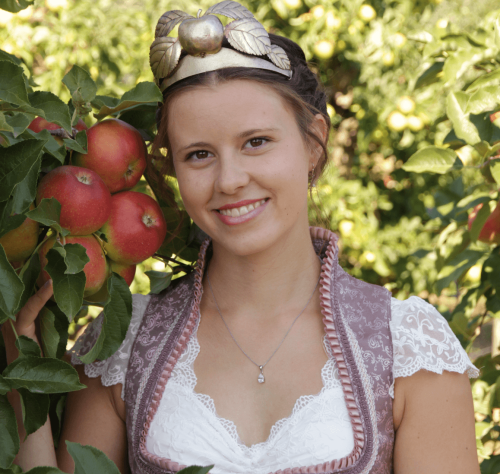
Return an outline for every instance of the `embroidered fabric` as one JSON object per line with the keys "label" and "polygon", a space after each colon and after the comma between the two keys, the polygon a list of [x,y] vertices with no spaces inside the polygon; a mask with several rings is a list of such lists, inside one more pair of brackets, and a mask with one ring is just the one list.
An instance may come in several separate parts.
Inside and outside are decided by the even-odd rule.
{"label": "embroidered fabric", "polygon": [[214,474],[243,473],[252,472],[258,474],[264,474],[281,469],[300,467],[308,463],[318,464],[340,458],[350,453],[354,445],[353,434],[336,366],[326,336],[322,342],[329,357],[321,371],[323,387],[318,394],[298,397],[290,416],[275,423],[267,440],[249,447],[241,442],[235,424],[231,421],[218,416],[212,399],[208,395],[195,393],[197,379],[192,366],[200,350],[195,329],[184,352],[174,367],[157,411],[149,429],[146,446],[150,453],[187,465],[198,464],[215,464]]}
{"label": "embroidered fabric", "polygon": [[[445,319],[432,305],[417,297],[413,296],[404,301],[392,298],[391,309],[392,313],[390,325],[393,343],[393,352],[394,356],[393,371],[394,378],[409,376],[423,369],[441,374],[444,370],[461,373],[466,372],[471,379],[479,376],[479,370],[473,365]],[[390,394],[394,399],[394,382],[390,389]]]}
{"label": "embroidered fabric", "polygon": [[[441,374],[444,370],[461,373],[466,372],[471,379],[479,376],[479,370],[473,365],[443,316],[431,305],[418,297],[413,296],[403,301],[392,298],[390,327],[392,336],[394,360],[393,365],[394,378],[410,376],[418,371],[423,369]],[[133,312],[131,322],[125,339],[116,353],[104,361],[97,361],[84,367],[86,375],[92,378],[100,376],[103,386],[109,386],[119,383],[124,384],[131,348],[141,320],[149,301],[150,296],[137,294],[133,296]],[[86,353],[90,348],[82,344],[83,337],[78,339],[71,351],[73,365],[82,364],[76,356],[77,352]],[[102,314],[86,330],[96,334],[100,331],[102,323]],[[394,383],[390,388],[390,394],[394,398]],[[95,338],[85,338],[90,341]]]}

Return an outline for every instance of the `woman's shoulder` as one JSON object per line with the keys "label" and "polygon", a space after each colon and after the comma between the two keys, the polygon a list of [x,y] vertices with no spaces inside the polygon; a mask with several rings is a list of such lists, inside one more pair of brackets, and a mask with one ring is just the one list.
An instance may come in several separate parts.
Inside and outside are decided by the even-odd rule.
{"label": "woman's shoulder", "polygon": [[452,372],[467,373],[471,378],[479,376],[479,370],[473,365],[458,339],[451,329],[447,321],[434,306],[415,295],[405,300],[391,299],[391,315],[390,328],[392,337],[394,358],[393,371],[394,378],[410,376],[418,371],[423,369],[440,374],[445,370]]}

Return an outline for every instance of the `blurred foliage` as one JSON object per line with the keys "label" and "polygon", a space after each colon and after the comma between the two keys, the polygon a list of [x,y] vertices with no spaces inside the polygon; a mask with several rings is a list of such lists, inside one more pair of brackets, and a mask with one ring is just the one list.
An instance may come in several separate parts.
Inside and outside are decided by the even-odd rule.
{"label": "blurred foliage", "polygon": [[[450,95],[462,93],[478,78],[498,69],[498,41],[494,24],[500,13],[498,0],[404,0],[363,2],[359,0],[249,0],[244,2],[269,31],[286,36],[300,44],[327,92],[334,131],[330,140],[330,165],[314,190],[310,214],[311,222],[327,226],[341,234],[341,263],[348,272],[366,281],[386,286],[399,299],[416,293],[439,307],[466,349],[480,356],[475,365],[482,368],[482,377],[473,383],[477,423],[478,453],[483,460],[482,474],[499,472],[500,399],[499,356],[492,357],[488,348],[492,321],[500,312],[496,293],[500,276],[487,268],[497,269],[498,247],[477,241],[478,228],[472,237],[465,223],[474,203],[498,200],[489,158],[494,157],[495,129],[487,117],[500,107],[494,91],[471,111],[451,112]],[[34,88],[52,92],[67,102],[71,97],[60,81],[74,64],[89,71],[98,88],[98,94],[118,98],[142,81],[153,81],[148,55],[157,19],[167,10],[180,9],[193,14],[212,5],[215,1],[179,1],[37,0],[33,6],[14,15],[0,10],[0,48],[21,58]],[[149,260],[139,265],[131,291],[145,293],[150,290],[146,271],[163,271],[165,263]],[[83,311],[70,328],[73,339],[99,311],[92,308]],[[451,160],[438,169],[429,165],[429,147],[437,147]],[[473,120],[480,140],[466,136],[467,122]],[[476,90],[471,90],[464,100],[468,103]],[[85,120],[89,126],[95,119],[89,115]],[[474,117],[483,114],[481,126]],[[484,87],[499,84],[493,81]]]}

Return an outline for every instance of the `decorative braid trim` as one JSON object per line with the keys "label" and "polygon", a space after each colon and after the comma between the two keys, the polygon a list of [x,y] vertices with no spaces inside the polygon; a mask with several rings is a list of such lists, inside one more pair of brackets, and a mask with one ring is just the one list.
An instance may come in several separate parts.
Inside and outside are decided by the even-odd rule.
{"label": "decorative braid trim", "polygon": [[[331,473],[351,467],[360,459],[365,443],[365,437],[362,418],[357,405],[346,362],[343,355],[340,341],[335,328],[331,297],[331,289],[337,255],[337,245],[338,235],[326,229],[317,227],[309,227],[312,240],[322,240],[328,243],[320,277],[320,304],[326,334],[331,346],[338,368],[349,416],[352,424],[354,436],[354,447],[352,452],[343,458],[312,466],[280,470],[269,474],[316,474]],[[158,383],[148,413],[147,420],[141,433],[140,452],[146,461],[169,472],[175,473],[187,467],[171,460],[149,453],[146,448],[146,440],[150,425],[157,410],[167,382],[176,363],[183,352],[192,333],[198,318],[200,301],[203,292],[202,281],[205,264],[206,251],[211,240],[206,238],[201,247],[195,271],[195,298],[191,313],[181,336],[167,363]]]}
{"label": "decorative braid trim", "polygon": [[183,331],[177,342],[176,347],[173,349],[156,387],[148,412],[140,440],[140,452],[143,457],[152,464],[168,471],[176,472],[188,467],[171,460],[149,453],[146,448],[146,440],[150,425],[156,413],[165,389],[165,387],[171,375],[173,368],[184,351],[186,346],[198,320],[200,303],[203,292],[202,280],[206,261],[206,252],[211,239],[206,238],[201,247],[196,265],[194,279],[194,301],[189,318]]}

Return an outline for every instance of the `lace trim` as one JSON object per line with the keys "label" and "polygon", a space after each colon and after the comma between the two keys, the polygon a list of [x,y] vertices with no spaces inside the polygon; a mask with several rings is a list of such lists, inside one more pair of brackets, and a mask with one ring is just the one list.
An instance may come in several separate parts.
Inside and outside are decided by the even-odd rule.
{"label": "lace trim", "polygon": [[[218,415],[213,399],[208,395],[195,392],[197,378],[194,369],[194,363],[200,351],[200,347],[197,337],[198,324],[193,332],[185,350],[172,371],[169,383],[176,383],[185,389],[200,403],[205,407],[208,411],[228,433],[233,440],[241,449],[251,456],[255,456],[256,452],[268,449],[273,443],[285,426],[292,425],[299,412],[315,400],[324,397],[326,391],[342,388],[332,351],[326,335],[323,338],[323,346],[329,358],[322,368],[321,372],[323,387],[317,394],[300,396],[296,401],[290,415],[277,421],[272,427],[267,440],[250,446],[245,445],[240,439],[235,423]],[[342,392],[338,392],[338,396],[343,397]],[[201,318],[199,316],[198,325]]]}
{"label": "lace trim", "polygon": [[[394,356],[393,373],[394,378],[411,376],[418,371],[423,369],[440,374],[445,370],[452,372],[467,373],[470,378],[477,378],[480,371],[474,366],[444,317],[431,305],[420,298],[413,296],[404,301],[401,301],[393,298],[391,303],[392,315],[390,326],[393,342],[393,352]],[[389,389],[389,393],[394,399],[394,382]]]}

